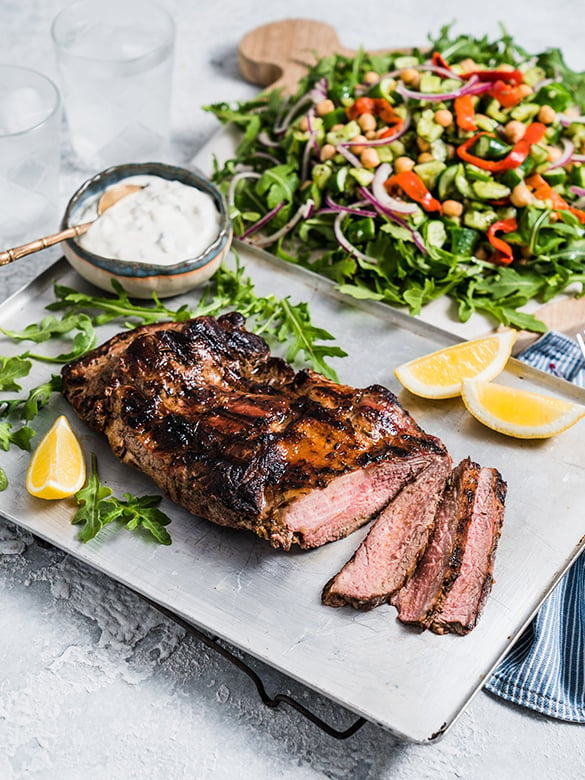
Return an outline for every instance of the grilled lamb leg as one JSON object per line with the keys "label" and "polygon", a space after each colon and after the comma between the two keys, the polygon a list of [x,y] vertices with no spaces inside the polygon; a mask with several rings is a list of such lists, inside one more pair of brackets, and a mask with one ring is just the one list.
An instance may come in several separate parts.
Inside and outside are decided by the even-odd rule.
{"label": "grilled lamb leg", "polygon": [[452,463],[447,455],[437,458],[412,482],[404,487],[380,514],[365,539],[342,570],[327,583],[322,594],[324,604],[335,607],[349,605],[362,609],[369,609],[389,601],[393,595],[411,575],[426,547],[434,525],[437,510]]}
{"label": "grilled lamb leg", "polygon": [[144,472],[173,500],[198,516],[222,525],[251,530],[277,547],[314,547],[347,535],[379,513],[399,492],[425,471],[449,460],[441,441],[423,432],[388,389],[377,385],[361,389],[335,383],[312,371],[295,372],[289,364],[271,354],[262,338],[245,330],[243,316],[233,313],[218,318],[200,317],[185,322],[148,325],[118,335],[63,369],[63,393],[81,418],[94,429],[105,434],[115,455]]}
{"label": "grilled lamb leg", "polygon": [[398,617],[402,622],[427,627],[460,573],[464,549],[475,501],[477,483],[480,467],[467,458],[455,467],[447,482],[444,494],[439,505],[434,529],[424,554],[414,574],[392,599],[392,604],[398,609]]}
{"label": "grilled lamb leg", "polygon": [[441,635],[448,632],[466,634],[475,627],[492,586],[493,579],[492,575],[496,549],[502,526],[507,487],[500,474],[495,468],[483,468],[478,470],[469,527],[459,574],[429,624],[430,630]]}

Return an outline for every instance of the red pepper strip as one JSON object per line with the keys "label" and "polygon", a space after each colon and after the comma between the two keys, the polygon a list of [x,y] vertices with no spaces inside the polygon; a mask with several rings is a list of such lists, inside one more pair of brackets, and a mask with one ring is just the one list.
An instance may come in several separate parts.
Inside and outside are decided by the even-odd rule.
{"label": "red pepper strip", "polygon": [[502,232],[506,234],[511,232],[517,229],[517,220],[514,218],[507,219],[498,221],[494,223],[488,228],[487,235],[489,241],[496,251],[498,260],[501,264],[508,265],[512,262],[514,258],[511,246],[506,242],[495,235],[496,232]]}
{"label": "red pepper strip", "polygon": [[503,108],[510,108],[516,106],[524,99],[525,94],[521,86],[515,86],[508,84],[505,81],[497,80],[487,94],[497,100]]}
{"label": "red pepper strip", "polygon": [[360,97],[350,106],[346,110],[347,119],[355,119],[364,114],[372,114],[380,117],[386,124],[397,126],[401,124],[403,120],[396,113],[394,109],[386,99],[382,98]]}
{"label": "red pepper strip", "polygon": [[585,224],[585,211],[580,210],[570,206],[544,179],[540,174],[534,174],[525,180],[527,185],[537,199],[545,201],[550,201],[553,209],[558,210],[568,210],[578,218],[582,224]]}
{"label": "red pepper strip", "polygon": [[434,66],[443,68],[447,70],[451,70],[451,68],[447,62],[442,55],[438,52],[434,52],[432,56],[432,63]]}
{"label": "red pepper strip", "polygon": [[507,156],[501,160],[496,161],[483,159],[470,153],[469,150],[481,135],[489,135],[489,133],[481,132],[470,138],[457,148],[457,153],[460,158],[482,169],[497,173],[516,168],[524,162],[530,153],[530,149],[533,144],[537,143],[543,138],[546,128],[542,123],[535,122],[527,127],[524,137],[517,142]]}
{"label": "red pepper strip", "polygon": [[454,99],[454,107],[456,118],[456,123],[461,130],[474,132],[477,131],[477,126],[475,122],[475,111],[472,96],[470,95],[464,95]]}
{"label": "red pepper strip", "polygon": [[510,82],[517,85],[522,84],[524,80],[524,76],[522,72],[518,70],[507,71],[499,70],[478,70],[461,74],[462,79],[468,79],[475,75],[480,82],[495,82],[499,81]]}
{"label": "red pepper strip", "polygon": [[437,211],[442,212],[442,207],[440,202],[432,196],[420,177],[413,171],[403,171],[392,176],[385,182],[385,187],[388,192],[398,185],[407,196],[422,206],[427,211]]}

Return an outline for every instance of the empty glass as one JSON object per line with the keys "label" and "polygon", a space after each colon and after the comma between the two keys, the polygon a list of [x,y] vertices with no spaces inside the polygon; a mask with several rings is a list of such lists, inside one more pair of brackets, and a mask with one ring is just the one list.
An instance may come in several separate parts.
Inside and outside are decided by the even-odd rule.
{"label": "empty glass", "polygon": [[53,82],[41,74],[27,68],[0,64],[0,251],[53,229],[57,218],[58,183],[60,160],[59,136],[60,122],[60,94]]}
{"label": "empty glass", "polygon": [[52,28],[71,143],[79,164],[85,168],[99,169],[121,163],[160,159],[164,153],[169,131],[171,83],[175,32],[174,22],[164,9],[149,0],[90,2],[82,0],[66,8],[55,18]]}

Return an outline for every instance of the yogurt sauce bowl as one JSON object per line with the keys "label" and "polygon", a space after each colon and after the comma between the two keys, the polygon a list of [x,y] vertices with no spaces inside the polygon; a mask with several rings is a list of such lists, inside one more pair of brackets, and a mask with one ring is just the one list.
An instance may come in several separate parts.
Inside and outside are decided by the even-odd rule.
{"label": "yogurt sauce bowl", "polygon": [[[133,298],[150,298],[154,291],[161,298],[181,294],[206,282],[218,268],[231,246],[232,228],[225,199],[219,189],[206,179],[184,168],[155,162],[124,164],[109,168],[86,181],[69,200],[62,222],[63,229],[95,219],[97,220],[83,236],[63,242],[65,257],[80,275],[101,289],[112,292],[112,280],[116,279]],[[96,219],[98,201],[106,190],[123,182],[141,185],[140,190],[125,197]]]}

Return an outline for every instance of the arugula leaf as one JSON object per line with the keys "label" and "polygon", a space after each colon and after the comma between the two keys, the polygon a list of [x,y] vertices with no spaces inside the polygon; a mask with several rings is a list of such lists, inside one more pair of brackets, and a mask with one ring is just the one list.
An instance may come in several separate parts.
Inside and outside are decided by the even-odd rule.
{"label": "arugula leaf", "polygon": [[137,324],[150,324],[158,322],[164,319],[177,322],[189,319],[191,315],[185,304],[176,310],[169,309],[163,304],[155,293],[152,294],[152,305],[135,304],[117,280],[112,280],[112,287],[116,294],[109,297],[89,295],[65,286],[56,284],[54,289],[57,300],[47,306],[47,310],[67,310],[71,313],[94,311],[101,312],[92,317],[93,324],[97,326],[102,325],[116,318],[130,318],[134,324],[125,323],[129,328]]}
{"label": "arugula leaf", "polygon": [[0,467],[0,492],[1,492],[7,489],[9,483],[8,480],[7,476],[4,470]]}
{"label": "arugula leaf", "polygon": [[278,165],[266,170],[256,184],[256,189],[258,193],[265,196],[267,204],[270,209],[274,208],[282,202],[291,203],[294,201],[294,196],[299,184],[299,178],[295,170],[295,166],[289,164],[285,165]]}
{"label": "arugula leaf", "polygon": [[171,538],[165,527],[171,522],[167,515],[158,508],[162,498],[158,496],[147,496],[137,497],[126,493],[123,500],[113,497],[111,489],[101,483],[98,473],[96,455],[92,453],[90,474],[86,485],[74,495],[79,506],[72,520],[73,524],[82,526],[78,534],[78,539],[85,543],[94,538],[103,527],[115,521],[123,523],[128,530],[143,529],[161,544],[171,544]]}
{"label": "arugula leaf", "polygon": [[67,334],[74,330],[80,331],[74,337],[72,350],[53,357],[48,355],[27,353],[28,357],[44,362],[65,363],[80,357],[96,345],[96,334],[91,320],[85,313],[69,315],[60,320],[53,315],[49,315],[42,319],[40,323],[28,325],[23,331],[14,331],[0,328],[0,332],[16,341],[32,341],[36,343],[42,343],[54,338]]}
{"label": "arugula leaf", "polygon": [[33,429],[26,425],[22,426],[18,429],[14,430],[12,424],[8,422],[0,422],[0,449],[7,451],[12,443],[13,444],[24,450],[30,451],[32,438],[37,434]]}
{"label": "arugula leaf", "polygon": [[244,275],[245,270],[236,255],[236,269],[231,270],[223,266],[219,268],[204,293],[194,313],[198,315],[215,315],[229,307],[238,311],[245,317],[252,319],[251,329],[259,335],[266,337],[269,342],[288,343],[287,359],[291,363],[300,353],[313,368],[334,381],[338,381],[336,372],[325,360],[330,357],[344,357],[347,353],[337,346],[318,344],[317,341],[331,341],[335,338],[324,329],[316,327],[312,322],[307,303],[291,304],[289,297],[280,300],[274,296],[260,296],[256,294],[252,280]]}
{"label": "arugula leaf", "polygon": [[55,392],[59,392],[62,387],[62,380],[60,375],[52,375],[50,380],[30,390],[27,398],[0,399],[0,417],[5,417],[11,415],[15,415],[21,419],[29,421],[35,418],[41,409],[45,407],[49,402],[51,395]]}
{"label": "arugula leaf", "polygon": [[32,362],[25,356],[5,357],[0,356],[0,391],[20,391],[23,387],[14,381],[17,378],[28,376],[32,367]]}

